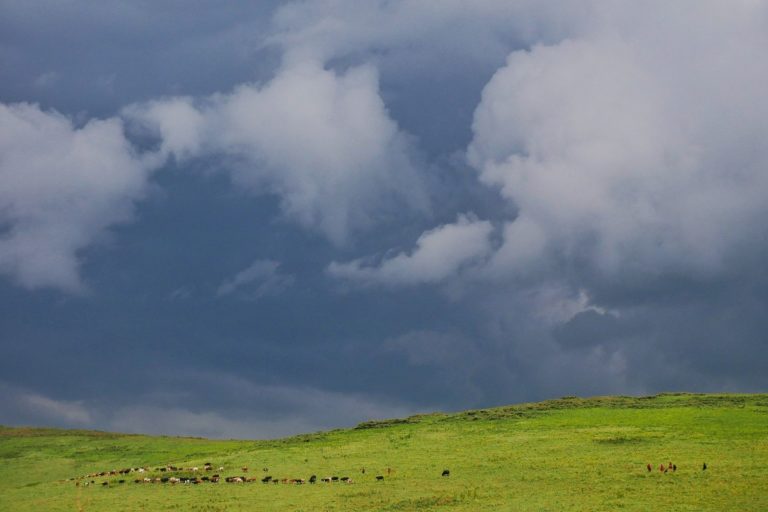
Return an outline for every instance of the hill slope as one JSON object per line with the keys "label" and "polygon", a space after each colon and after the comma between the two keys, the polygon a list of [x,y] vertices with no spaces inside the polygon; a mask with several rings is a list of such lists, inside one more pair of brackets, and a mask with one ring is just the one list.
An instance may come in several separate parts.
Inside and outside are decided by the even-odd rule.
{"label": "hill slope", "polygon": [[[438,414],[362,424],[353,429],[303,435],[276,441],[228,441],[115,434],[99,432],[0,427],[0,510],[230,510],[463,510],[645,510],[661,507],[667,510],[768,510],[768,395],[718,395],[664,394],[651,397],[625,397],[571,398],[446,415]],[[213,475],[307,479],[309,475],[351,477],[353,484],[319,482],[314,485],[206,482],[201,484],[133,483],[136,478],[209,476]],[[148,472],[65,480],[91,473],[131,467],[148,467]],[[174,473],[156,471],[164,465],[200,468]],[[658,465],[673,463],[678,470],[661,473]],[[206,461],[225,470],[203,471]],[[450,469],[450,476],[441,477],[442,469]]]}

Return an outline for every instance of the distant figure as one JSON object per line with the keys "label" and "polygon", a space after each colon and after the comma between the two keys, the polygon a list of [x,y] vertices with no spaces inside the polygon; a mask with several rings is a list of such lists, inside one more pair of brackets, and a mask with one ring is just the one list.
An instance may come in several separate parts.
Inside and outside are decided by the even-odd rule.
{"label": "distant figure", "polygon": [[263,470],[263,472],[268,472],[268,468],[266,467],[264,467]]}
{"label": "distant figure", "polygon": [[703,464],[702,470],[706,470],[707,469],[707,465],[705,461]]}
{"label": "distant figure", "polygon": [[387,474],[388,476],[391,475],[392,470],[389,466],[387,469]]}
{"label": "distant figure", "polygon": [[448,469],[444,469],[441,476],[445,477],[450,476],[450,471]]}
{"label": "distant figure", "polygon": [[377,481],[382,481],[384,480],[384,476],[382,475],[378,475],[375,477]]}
{"label": "distant figure", "polygon": [[361,469],[361,473],[364,474],[365,474],[365,469],[363,466]]}
{"label": "distant figure", "polygon": [[659,467],[659,471],[662,472],[666,471],[665,470],[665,468],[663,464],[662,463]]}
{"label": "distant figure", "polygon": [[648,463],[647,466],[647,471],[650,472],[652,471],[652,467],[650,463]]}
{"label": "distant figure", "polygon": [[676,472],[677,468],[678,467],[674,464],[673,463],[672,468],[673,472]]}

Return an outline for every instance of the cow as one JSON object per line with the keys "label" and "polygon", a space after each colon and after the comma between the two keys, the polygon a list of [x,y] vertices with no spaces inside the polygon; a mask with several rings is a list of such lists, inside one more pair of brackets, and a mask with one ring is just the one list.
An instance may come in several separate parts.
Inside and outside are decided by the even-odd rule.
{"label": "cow", "polygon": [[704,462],[702,468],[702,470],[707,470],[707,464],[708,463]]}
{"label": "cow", "polygon": [[325,483],[330,483],[332,482],[332,478],[330,477],[326,477],[321,479],[321,481]]}
{"label": "cow", "polygon": [[310,484],[315,484],[317,479],[316,474],[315,476],[314,474],[310,476],[309,481]]}
{"label": "cow", "polygon": [[382,481],[384,480],[384,476],[382,475],[378,475],[375,477],[377,481]]}
{"label": "cow", "polygon": [[673,464],[672,467],[673,472],[676,472],[677,468],[676,464]]}
{"label": "cow", "polygon": [[648,463],[647,466],[647,471],[650,472],[652,471],[652,467],[650,463]]}
{"label": "cow", "polygon": [[665,467],[662,463],[659,467],[659,471],[662,472],[666,471],[665,470]]}
{"label": "cow", "polygon": [[347,482],[350,478],[346,476],[345,477],[341,477],[340,480],[343,482]]}
{"label": "cow", "polygon": [[272,478],[272,477],[268,475],[261,479],[262,483],[269,483]]}
{"label": "cow", "polygon": [[443,477],[447,477],[450,476],[450,470],[448,469],[444,469],[442,472],[441,476]]}

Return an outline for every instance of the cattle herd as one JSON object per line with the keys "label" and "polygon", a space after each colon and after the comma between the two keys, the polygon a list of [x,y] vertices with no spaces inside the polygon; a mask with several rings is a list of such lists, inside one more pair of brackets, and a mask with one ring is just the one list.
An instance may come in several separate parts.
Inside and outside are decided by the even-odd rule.
{"label": "cattle herd", "polygon": [[[222,466],[218,466],[215,470],[213,465],[207,462],[201,467],[180,467],[169,465],[154,468],[144,467],[136,467],[91,473],[83,476],[70,478],[69,481],[75,481],[75,486],[84,486],[99,485],[106,487],[117,484],[124,484],[131,480],[136,484],[188,484],[195,485],[222,482],[236,484],[242,484],[258,482],[265,484],[291,484],[295,485],[314,484],[318,482],[318,477],[314,474],[307,478],[276,478],[267,474],[262,477],[251,477],[243,475],[221,477],[219,473],[226,469]],[[354,480],[348,476],[329,476],[319,479],[319,481],[326,484],[354,484]],[[677,472],[677,465],[670,461],[667,465],[661,463],[658,469],[661,473]],[[379,474],[374,477],[376,483],[384,480],[384,475]],[[442,478],[450,476],[450,470],[444,469],[441,474]],[[648,472],[653,472],[653,467],[649,462],[646,467]],[[239,469],[243,473],[248,473],[248,466],[244,466]],[[392,474],[392,468],[387,468],[386,472],[388,476]],[[361,467],[360,474],[365,475],[366,469]],[[703,463],[702,470],[707,470],[707,464]],[[269,469],[264,467],[262,471],[268,473]],[[131,475],[135,478],[121,478]]]}
{"label": "cattle herd", "polygon": [[[319,481],[328,484],[352,484],[356,482],[349,476],[329,476],[318,479],[317,475],[312,475],[308,478],[276,478],[267,474],[270,470],[264,466],[263,470],[264,476],[253,477],[244,474],[223,477],[219,474],[226,469],[222,466],[214,467],[213,463],[206,463],[202,466],[182,467],[170,465],[155,468],[145,467],[133,467],[116,470],[96,472],[81,476],[68,479],[75,482],[75,486],[83,486],[100,485],[104,487],[125,484],[131,481],[136,484],[177,484],[196,485],[210,483],[214,484],[220,482],[236,484],[242,484],[258,482],[265,484],[291,484],[295,485],[310,484],[315,484]],[[374,477],[376,482],[381,482],[385,478],[382,473]],[[248,473],[248,467],[244,466],[240,468],[240,473]],[[391,476],[393,469],[387,467],[386,474]],[[361,475],[365,475],[365,468],[360,468]]]}

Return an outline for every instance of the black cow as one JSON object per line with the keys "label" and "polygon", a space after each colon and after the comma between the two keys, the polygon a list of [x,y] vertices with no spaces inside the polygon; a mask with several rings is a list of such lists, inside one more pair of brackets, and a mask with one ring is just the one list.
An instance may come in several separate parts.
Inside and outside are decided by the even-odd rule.
{"label": "black cow", "polygon": [[309,481],[310,484],[315,484],[317,478],[314,474],[310,476]]}
{"label": "black cow", "polygon": [[378,475],[375,477],[377,481],[382,481],[384,480],[384,476],[382,475]]}
{"label": "black cow", "polygon": [[445,477],[450,476],[450,470],[446,469],[444,469],[441,475],[441,476]]}

